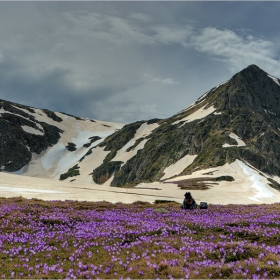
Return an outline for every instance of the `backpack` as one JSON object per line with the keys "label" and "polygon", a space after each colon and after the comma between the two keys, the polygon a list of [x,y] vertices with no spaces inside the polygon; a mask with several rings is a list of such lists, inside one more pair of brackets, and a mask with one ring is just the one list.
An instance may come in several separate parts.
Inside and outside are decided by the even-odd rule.
{"label": "backpack", "polygon": [[200,209],[208,209],[208,205],[207,202],[200,202]]}

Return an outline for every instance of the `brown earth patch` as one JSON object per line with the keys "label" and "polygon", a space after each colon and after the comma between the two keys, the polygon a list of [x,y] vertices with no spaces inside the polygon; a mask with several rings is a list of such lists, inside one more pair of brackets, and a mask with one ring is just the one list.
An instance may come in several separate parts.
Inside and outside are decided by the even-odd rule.
{"label": "brown earth patch", "polygon": [[[190,190],[206,190],[210,188],[214,185],[218,185],[217,181],[234,181],[234,178],[230,176],[221,176],[216,178],[210,177],[204,177],[194,178],[176,181],[172,181],[164,182],[162,183],[168,183],[177,184],[181,189]],[[210,182],[213,181],[215,182]]]}

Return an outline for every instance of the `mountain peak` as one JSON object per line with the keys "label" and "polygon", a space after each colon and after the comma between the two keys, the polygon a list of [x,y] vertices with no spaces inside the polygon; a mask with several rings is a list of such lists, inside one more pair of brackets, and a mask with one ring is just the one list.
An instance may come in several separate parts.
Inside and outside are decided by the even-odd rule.
{"label": "mountain peak", "polygon": [[243,72],[245,70],[254,70],[261,71],[265,72],[263,70],[256,65],[254,64],[252,64],[250,65],[244,69],[243,68]]}
{"label": "mountain peak", "polygon": [[268,109],[278,115],[280,114],[279,106],[280,96],[280,80],[268,74],[256,65],[250,65],[236,74],[228,81],[229,82],[211,92],[211,103],[216,106],[213,107],[223,109],[221,110],[232,108],[249,108],[253,110],[259,110]]}
{"label": "mountain peak", "polygon": [[233,78],[236,77],[243,76],[253,78],[257,78],[257,76],[266,76],[269,74],[267,73],[256,65],[252,64],[242,70],[233,76]]}

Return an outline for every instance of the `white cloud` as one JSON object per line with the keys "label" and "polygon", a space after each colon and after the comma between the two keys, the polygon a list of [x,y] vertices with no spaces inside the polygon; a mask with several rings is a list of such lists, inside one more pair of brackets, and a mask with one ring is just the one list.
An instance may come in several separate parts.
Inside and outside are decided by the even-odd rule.
{"label": "white cloud", "polygon": [[70,27],[67,31],[68,33],[81,34],[88,35],[94,38],[114,45],[133,44],[138,44],[149,45],[162,44],[183,43],[192,33],[192,28],[189,24],[184,26],[171,24],[161,25],[142,26],[141,23],[152,21],[152,18],[148,15],[140,13],[132,13],[129,17],[125,18],[108,15],[103,15],[96,13],[88,13],[84,11],[80,12],[67,12],[63,13],[63,17],[71,23]]}
{"label": "white cloud", "polygon": [[184,42],[192,33],[192,28],[189,26],[182,26],[184,27],[178,26],[158,26],[152,28],[157,34],[153,37],[157,40],[156,41],[164,44],[179,43],[184,43]]}
{"label": "white cloud", "polygon": [[145,79],[152,83],[160,83],[166,85],[176,85],[180,84],[180,83],[172,78],[167,78],[153,77],[153,76],[146,73],[143,76]]}
{"label": "white cloud", "polygon": [[255,37],[250,34],[245,34],[242,36],[230,30],[221,30],[211,27],[207,27],[200,32],[200,34],[194,34],[189,41],[186,41],[183,45],[186,47],[193,47],[198,51],[209,55],[226,63],[230,70],[234,73],[251,64],[255,64],[268,71],[270,71],[275,74],[280,73],[279,68],[279,62],[276,58],[276,49],[273,43],[267,40]]}

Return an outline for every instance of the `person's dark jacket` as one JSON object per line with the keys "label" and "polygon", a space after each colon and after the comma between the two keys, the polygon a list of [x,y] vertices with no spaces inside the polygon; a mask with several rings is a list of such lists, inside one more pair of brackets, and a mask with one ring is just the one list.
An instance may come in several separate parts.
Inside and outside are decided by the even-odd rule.
{"label": "person's dark jacket", "polygon": [[183,209],[188,209],[192,210],[197,208],[197,205],[194,199],[192,197],[192,203],[190,204],[188,204],[186,198],[183,200],[183,203],[181,207]]}

